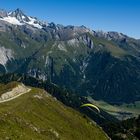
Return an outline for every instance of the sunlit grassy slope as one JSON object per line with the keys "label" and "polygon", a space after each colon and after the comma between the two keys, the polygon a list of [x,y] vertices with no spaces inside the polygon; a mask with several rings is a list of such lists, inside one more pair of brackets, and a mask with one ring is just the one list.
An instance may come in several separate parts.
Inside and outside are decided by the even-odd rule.
{"label": "sunlit grassy slope", "polygon": [[89,120],[82,115],[76,111],[63,105],[62,103],[58,101],[54,98],[44,91],[40,89],[32,88],[32,89],[29,93],[25,93],[25,94],[15,99],[5,103],[1,103],[0,106],[0,140],[6,140],[4,139],[13,140],[67,140],[106,140],[107,138],[105,134],[99,127],[94,124]]}

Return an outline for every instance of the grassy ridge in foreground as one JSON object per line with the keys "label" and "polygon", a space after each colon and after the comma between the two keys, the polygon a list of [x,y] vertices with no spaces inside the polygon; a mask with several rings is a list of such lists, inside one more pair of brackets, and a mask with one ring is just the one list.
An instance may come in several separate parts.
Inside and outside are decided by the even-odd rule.
{"label": "grassy ridge in foreground", "polygon": [[11,101],[4,103],[0,104],[0,140],[8,139],[15,140],[32,140],[30,139],[37,140],[58,140],[93,140],[106,140],[107,138],[102,130],[96,126],[91,123],[90,120],[84,118],[81,114],[77,112],[72,109],[65,106],[60,102],[56,100],[51,96],[44,91],[40,89],[33,88],[31,92],[25,94]]}

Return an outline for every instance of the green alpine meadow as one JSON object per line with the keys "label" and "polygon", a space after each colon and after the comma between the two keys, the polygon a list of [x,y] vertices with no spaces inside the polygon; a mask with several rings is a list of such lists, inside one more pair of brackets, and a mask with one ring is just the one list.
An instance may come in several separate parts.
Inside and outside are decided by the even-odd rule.
{"label": "green alpine meadow", "polygon": [[[101,128],[98,126],[88,118],[85,118],[84,115],[76,111],[71,108],[67,107],[55,98],[45,91],[41,89],[37,88],[27,87],[31,89],[31,91],[24,94],[19,97],[18,97],[13,100],[2,103],[0,102],[0,139],[2,140],[6,139],[19,140],[19,139],[24,140],[31,140],[29,139],[36,140],[47,140],[45,139],[52,140],[67,140],[68,137],[70,139],[68,140],[78,139],[83,140],[87,139],[88,140],[100,140],[100,139],[104,140],[108,140],[108,138]],[[11,90],[15,88],[16,86],[21,85],[21,83],[11,82],[13,83],[9,83],[6,85],[0,85],[0,90],[4,93]]]}

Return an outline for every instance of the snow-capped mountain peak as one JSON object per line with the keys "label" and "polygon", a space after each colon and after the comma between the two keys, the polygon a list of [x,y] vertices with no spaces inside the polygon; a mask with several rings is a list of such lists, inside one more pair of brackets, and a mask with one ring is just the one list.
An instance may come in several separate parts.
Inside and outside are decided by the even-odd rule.
{"label": "snow-capped mountain peak", "polygon": [[3,14],[3,12],[1,12],[0,16],[0,20],[7,22],[14,25],[29,25],[33,27],[41,29],[42,27],[43,29],[43,23],[37,19],[26,15],[19,9],[17,9],[14,11]]}
{"label": "snow-capped mountain peak", "polygon": [[16,11],[10,12],[9,11],[8,16],[13,17],[14,17],[21,22],[25,22],[23,21],[29,22],[29,20],[28,16],[27,16],[19,9],[14,10]]}

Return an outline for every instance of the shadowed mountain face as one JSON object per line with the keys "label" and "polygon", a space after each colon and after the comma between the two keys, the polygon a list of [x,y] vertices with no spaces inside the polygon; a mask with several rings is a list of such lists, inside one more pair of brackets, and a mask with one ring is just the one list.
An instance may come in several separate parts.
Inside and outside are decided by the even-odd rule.
{"label": "shadowed mountain face", "polygon": [[63,87],[85,96],[90,96],[95,99],[102,100],[106,101],[110,103],[120,104],[126,102],[128,103],[140,100],[140,53],[140,44],[139,40],[134,39],[120,33],[114,32],[99,32],[93,31],[83,26],[78,27],[72,26],[65,26],[57,24],[44,22],[39,21],[37,18],[31,17],[26,15],[18,9],[16,11],[10,12],[1,11],[0,14],[0,73],[4,73],[13,72],[23,73],[43,80],[48,80]]}

